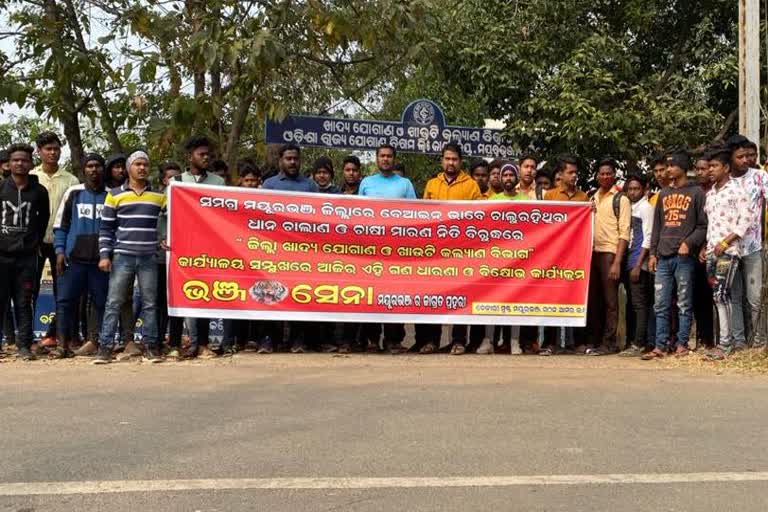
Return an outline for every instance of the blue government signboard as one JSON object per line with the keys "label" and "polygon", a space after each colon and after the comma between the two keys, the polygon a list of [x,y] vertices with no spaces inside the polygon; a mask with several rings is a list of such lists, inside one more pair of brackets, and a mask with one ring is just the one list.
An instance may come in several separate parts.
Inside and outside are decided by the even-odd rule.
{"label": "blue government signboard", "polygon": [[460,144],[465,155],[493,158],[511,158],[517,154],[502,130],[447,125],[441,108],[435,103],[426,99],[420,99],[410,103],[405,109],[400,121],[360,120],[319,116],[291,115],[280,122],[266,119],[266,142],[280,144],[292,143],[296,145],[358,150],[374,150],[382,144],[390,144],[401,152],[429,154],[440,154],[444,145],[451,142]]}

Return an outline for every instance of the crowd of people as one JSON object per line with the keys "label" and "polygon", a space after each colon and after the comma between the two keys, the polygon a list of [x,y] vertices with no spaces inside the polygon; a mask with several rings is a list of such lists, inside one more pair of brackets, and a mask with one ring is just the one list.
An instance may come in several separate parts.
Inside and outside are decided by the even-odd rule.
{"label": "crowd of people", "polygon": [[[38,135],[34,145],[13,144],[0,154],[3,181],[0,186],[0,305],[5,345],[15,344],[18,359],[91,357],[96,364],[110,363],[116,353],[153,362],[171,359],[225,356],[250,347],[263,355],[276,351],[367,352],[467,353],[612,354],[649,359],[688,355],[695,318],[696,348],[704,347],[708,358],[721,359],[748,346],[763,347],[767,340],[760,325],[764,212],[768,195],[768,174],[758,167],[756,144],[740,135],[712,145],[692,159],[684,150],[649,157],[646,171],[627,173],[619,186],[619,163],[606,157],[595,164],[596,188],[586,191],[579,189],[579,159],[565,154],[544,166],[534,154],[511,161],[473,159],[465,172],[461,146],[447,143],[440,158],[441,171],[426,183],[423,200],[590,201],[594,212],[594,238],[586,328],[483,326],[451,325],[451,343],[441,348],[442,325],[415,324],[415,344],[405,347],[406,326],[394,323],[378,324],[224,320],[222,341],[214,347],[209,338],[210,319],[168,317],[166,283],[166,190],[171,181],[228,186],[233,181],[226,163],[212,158],[212,143],[204,136],[194,136],[185,143],[186,163],[166,161],[157,166],[156,184],[150,179],[153,169],[146,151],[105,158],[95,153],[86,154],[82,163],[83,182],[60,166],[62,142],[54,132]],[[266,173],[250,158],[237,162],[235,186],[294,192],[414,199],[418,196],[392,146],[382,145],[376,151],[374,172],[364,178],[360,159],[352,154],[343,159],[341,180],[336,181],[334,161],[326,156],[316,159],[309,172],[302,172],[301,148],[287,144],[279,150],[278,169]],[[51,268],[56,312],[50,331],[39,340],[33,338],[33,313],[46,261]],[[626,291],[626,342],[620,354],[617,340],[621,284]],[[139,311],[143,320],[141,341],[135,340],[133,330]],[[134,308],[134,285],[138,285],[139,308]],[[0,357],[7,355],[0,344]]]}

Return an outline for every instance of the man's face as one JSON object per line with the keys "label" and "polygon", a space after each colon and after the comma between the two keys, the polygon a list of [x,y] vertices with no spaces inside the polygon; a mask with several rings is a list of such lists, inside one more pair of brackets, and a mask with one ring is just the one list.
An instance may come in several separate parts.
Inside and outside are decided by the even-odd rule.
{"label": "man's face", "polygon": [[52,143],[48,143],[41,147],[38,147],[38,152],[40,156],[43,163],[49,165],[58,165],[59,160],[61,155],[61,146],[54,142]]}
{"label": "man's face", "polygon": [[250,173],[241,177],[239,181],[239,186],[247,188],[258,188],[260,184],[260,178],[252,173]]}
{"label": "man's face", "polygon": [[670,180],[677,180],[685,176],[686,172],[682,168],[677,165],[668,162],[667,167],[667,175]]}
{"label": "man's face", "polygon": [[739,148],[734,151],[732,155],[731,164],[732,168],[740,173],[746,172],[750,167],[750,161],[751,157],[750,152],[752,151],[751,148]]}
{"label": "man's face", "polygon": [[558,188],[560,188],[562,184],[563,180],[563,172],[561,171],[562,172],[557,172],[555,175],[555,181],[554,186]]}
{"label": "man's face", "polygon": [[457,176],[460,170],[461,160],[459,156],[456,152],[449,150],[444,151],[441,159],[441,163],[442,169],[446,176],[451,177]]}
{"label": "man's face", "polygon": [[166,187],[169,185],[170,181],[181,174],[181,170],[172,168],[170,169],[166,169],[162,178],[162,184]]}
{"label": "man's face", "polygon": [[121,182],[125,180],[126,176],[125,164],[123,162],[114,163],[111,169],[110,173],[112,181]]}
{"label": "man's face", "polygon": [[576,165],[570,164],[566,164],[565,168],[561,174],[561,178],[564,185],[570,188],[575,188],[578,177],[578,169]]}
{"label": "man's face", "polygon": [[698,159],[695,164],[695,169],[698,183],[702,186],[708,186],[711,182],[709,174],[709,161],[704,159]]}
{"label": "man's face", "polygon": [[504,192],[510,193],[514,192],[517,185],[518,180],[517,175],[515,171],[511,169],[505,169],[501,174],[501,181]]}
{"label": "man's face", "polygon": [[210,155],[210,149],[206,146],[202,146],[196,148],[191,151],[189,157],[189,161],[190,167],[201,170],[205,170],[208,168]]}
{"label": "man's face", "polygon": [[645,191],[644,187],[636,179],[630,180],[627,185],[627,196],[629,197],[630,201],[634,203],[642,199],[644,195]]}
{"label": "man's face", "polygon": [[102,164],[95,160],[91,160],[85,163],[83,170],[84,174],[87,182],[92,185],[96,186],[100,185],[103,177],[103,168]]}
{"label": "man's face", "polygon": [[287,175],[292,176],[298,175],[300,166],[300,155],[298,151],[294,150],[286,150],[283,154],[279,161],[279,167],[281,171]]}
{"label": "man's face", "polygon": [[669,177],[667,173],[667,168],[666,164],[662,163],[657,163],[654,167],[653,171],[655,180],[657,184],[661,187],[666,187],[669,181]]}
{"label": "man's face", "polygon": [[616,174],[614,168],[608,165],[604,165],[599,168],[597,178],[598,184],[601,188],[606,190],[613,186],[615,182],[615,178]]}
{"label": "man's face", "polygon": [[380,148],[377,152],[376,156],[376,160],[377,166],[380,171],[389,172],[391,171],[394,164],[394,152],[389,148]]}
{"label": "man's face", "polygon": [[726,177],[730,172],[730,166],[724,164],[716,159],[714,159],[708,162],[708,178],[714,183],[718,183]]}
{"label": "man's face", "polygon": [[11,153],[9,163],[12,175],[21,176],[27,175],[32,170],[32,161],[31,157],[27,152],[21,151],[16,151]]}
{"label": "man's face", "polygon": [[537,187],[541,187],[542,190],[550,190],[552,187],[552,183],[549,177],[544,175],[542,175],[536,179],[536,183]]}
{"label": "man's face", "polygon": [[520,163],[520,180],[523,185],[529,186],[534,180],[536,169],[536,162],[531,159],[526,159]]}
{"label": "man's face", "polygon": [[484,192],[488,190],[489,186],[489,177],[490,179],[488,168],[484,166],[478,166],[473,169],[472,173],[472,177],[477,183],[481,191]]}
{"label": "man's face", "polygon": [[318,186],[322,188],[328,186],[331,182],[332,176],[329,170],[325,169],[326,168],[322,168],[315,171],[313,175],[314,180]]}
{"label": "man's face", "polygon": [[498,167],[494,167],[489,170],[489,184],[492,189],[498,191],[502,189],[501,178],[501,169]]}
{"label": "man's face", "polygon": [[757,162],[758,158],[757,150],[755,148],[749,147],[751,148],[747,148],[747,158],[748,164],[750,168],[757,168],[759,167]]}
{"label": "man's face", "polygon": [[361,172],[359,167],[353,163],[347,162],[343,168],[343,174],[344,180],[347,185],[354,185],[358,184],[361,180]]}
{"label": "man's face", "polygon": [[129,177],[135,181],[146,181],[149,177],[149,162],[143,158],[139,158],[132,162],[129,171],[128,169]]}

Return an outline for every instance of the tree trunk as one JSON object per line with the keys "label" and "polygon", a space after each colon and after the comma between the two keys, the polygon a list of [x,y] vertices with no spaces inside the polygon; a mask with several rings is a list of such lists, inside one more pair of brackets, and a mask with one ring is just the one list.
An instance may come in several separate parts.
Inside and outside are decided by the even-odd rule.
{"label": "tree trunk", "polygon": [[247,91],[247,95],[241,98],[234,113],[225,151],[223,157],[231,170],[234,170],[239,156],[239,146],[243,128],[247,119],[247,115],[254,100],[254,97],[251,91]]}

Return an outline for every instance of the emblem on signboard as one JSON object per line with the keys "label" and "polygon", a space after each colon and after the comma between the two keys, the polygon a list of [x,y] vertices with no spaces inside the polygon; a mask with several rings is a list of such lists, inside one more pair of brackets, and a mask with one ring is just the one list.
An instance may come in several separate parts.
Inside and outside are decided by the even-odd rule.
{"label": "emblem on signboard", "polygon": [[413,117],[415,122],[420,125],[429,125],[434,121],[435,117],[435,110],[433,106],[430,102],[422,101],[417,103],[414,107],[413,112]]}

